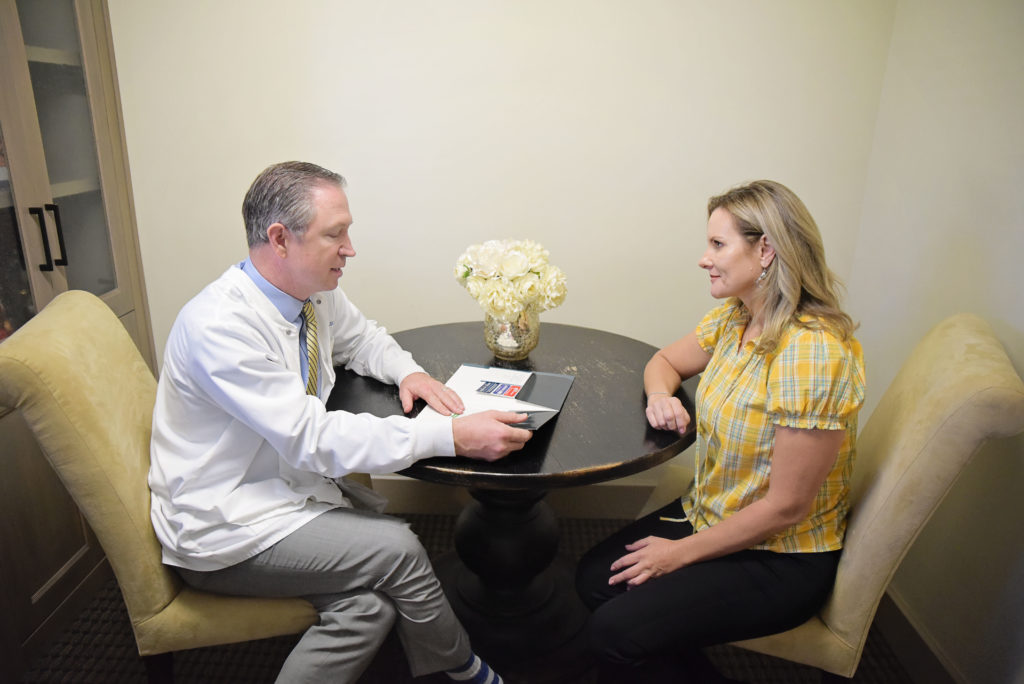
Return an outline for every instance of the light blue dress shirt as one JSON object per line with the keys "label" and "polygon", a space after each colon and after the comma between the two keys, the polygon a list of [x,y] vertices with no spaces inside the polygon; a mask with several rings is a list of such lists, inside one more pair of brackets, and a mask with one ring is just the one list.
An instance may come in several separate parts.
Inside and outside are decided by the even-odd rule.
{"label": "light blue dress shirt", "polygon": [[304,302],[295,298],[279,289],[264,278],[248,258],[239,264],[239,268],[250,278],[262,293],[266,296],[285,319],[294,323],[300,327],[299,342],[300,360],[303,382],[308,382],[308,351],[306,345],[306,325],[301,313]]}

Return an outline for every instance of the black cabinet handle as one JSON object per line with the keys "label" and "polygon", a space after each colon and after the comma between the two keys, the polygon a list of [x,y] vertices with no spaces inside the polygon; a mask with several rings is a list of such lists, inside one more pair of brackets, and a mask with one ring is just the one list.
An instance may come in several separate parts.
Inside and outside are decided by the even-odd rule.
{"label": "black cabinet handle", "polygon": [[58,243],[61,255],[59,259],[54,260],[54,264],[58,266],[66,266],[68,263],[60,216],[59,207],[55,204],[45,204],[44,207],[53,214],[56,228]]}
{"label": "black cabinet handle", "polygon": [[46,263],[39,265],[39,269],[44,272],[49,271],[53,271],[54,266],[49,244],[45,223],[44,215],[42,207],[29,207],[28,210],[31,215],[36,216],[40,230]]}

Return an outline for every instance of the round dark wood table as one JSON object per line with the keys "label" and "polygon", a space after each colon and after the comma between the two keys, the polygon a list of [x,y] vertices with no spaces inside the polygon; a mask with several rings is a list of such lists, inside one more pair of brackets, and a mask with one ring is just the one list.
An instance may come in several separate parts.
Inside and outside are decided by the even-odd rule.
{"label": "round dark wood table", "polygon": [[[400,474],[430,482],[467,487],[474,500],[461,512],[455,528],[455,553],[435,560],[435,568],[453,607],[469,633],[475,649],[500,670],[508,682],[557,682],[581,662],[577,637],[586,619],[586,611],[574,593],[572,568],[557,558],[558,528],[554,513],[544,499],[549,489],[598,483],[640,472],[672,458],[695,441],[693,429],[683,435],[651,428],[646,421],[642,371],[656,348],[628,337],[589,328],[551,323],[542,323],[539,345],[524,362],[507,362],[496,360],[483,343],[483,322],[433,325],[399,332],[392,336],[434,377],[444,382],[464,363],[567,374],[576,378],[558,416],[536,430],[524,449],[492,463],[462,458],[425,458]],[[385,416],[402,414],[397,388],[340,368],[337,381],[326,408]],[[691,379],[677,393],[692,416],[696,379]]]}

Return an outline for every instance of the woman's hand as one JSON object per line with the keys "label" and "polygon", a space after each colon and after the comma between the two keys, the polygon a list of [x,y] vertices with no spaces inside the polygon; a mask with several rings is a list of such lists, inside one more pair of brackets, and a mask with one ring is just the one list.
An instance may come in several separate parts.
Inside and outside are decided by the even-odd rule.
{"label": "woman's hand", "polygon": [[657,429],[672,430],[682,434],[686,431],[690,423],[690,417],[677,397],[663,393],[656,393],[649,396],[646,411],[647,418],[651,426]]}
{"label": "woman's hand", "polygon": [[683,380],[703,372],[712,356],[700,347],[695,332],[691,333],[655,353],[645,367],[644,374],[644,387],[648,397],[646,413],[650,425],[656,429],[673,430],[681,434],[689,428],[690,418],[679,399],[673,396]]}
{"label": "woman's hand", "polygon": [[681,554],[681,550],[686,538],[674,541],[663,538],[651,536],[627,545],[626,549],[631,552],[616,560],[609,569],[615,574],[609,580],[610,586],[626,581],[628,587],[638,586],[650,579],[656,578],[676,570],[687,564]]}

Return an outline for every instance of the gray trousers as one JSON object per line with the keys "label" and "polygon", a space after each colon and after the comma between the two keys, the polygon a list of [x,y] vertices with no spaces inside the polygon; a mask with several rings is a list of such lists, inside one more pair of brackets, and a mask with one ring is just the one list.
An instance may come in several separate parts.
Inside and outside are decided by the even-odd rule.
{"label": "gray trousers", "polygon": [[422,545],[404,520],[368,511],[342,508],[324,513],[262,553],[228,568],[207,573],[177,568],[186,583],[198,589],[225,594],[259,596],[299,596],[311,601],[320,613],[320,622],[308,629],[286,659],[277,682],[355,682],[369,664],[393,625],[402,643],[414,677],[462,666],[471,654],[469,639],[445,598]]}

